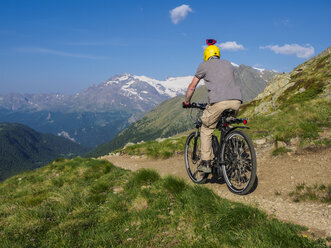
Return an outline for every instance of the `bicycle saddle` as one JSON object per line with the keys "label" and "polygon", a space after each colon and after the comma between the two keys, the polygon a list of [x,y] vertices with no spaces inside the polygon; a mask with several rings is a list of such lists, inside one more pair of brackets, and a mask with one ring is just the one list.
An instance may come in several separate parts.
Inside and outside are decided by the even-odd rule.
{"label": "bicycle saddle", "polygon": [[226,109],[222,112],[221,117],[225,117],[234,116],[236,112],[235,110],[231,109]]}

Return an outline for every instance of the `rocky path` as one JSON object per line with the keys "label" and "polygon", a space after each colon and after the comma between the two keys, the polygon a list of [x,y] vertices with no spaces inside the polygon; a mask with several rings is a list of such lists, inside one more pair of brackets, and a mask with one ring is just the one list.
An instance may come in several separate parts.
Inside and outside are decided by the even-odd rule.
{"label": "rocky path", "polygon": [[[220,183],[210,182],[205,185],[212,189],[223,198],[256,206],[272,216],[276,217],[281,220],[305,226],[309,228],[307,234],[315,233],[315,237],[324,237],[331,236],[331,205],[317,202],[300,202],[296,203],[287,195],[291,192],[294,191],[297,185],[303,183],[312,186],[316,183],[327,185],[331,183],[331,148],[314,151],[305,151],[295,154],[289,153],[278,157],[271,156],[271,147],[257,150],[258,172],[258,186],[251,194],[243,196],[232,194],[227,188],[226,183]],[[151,168],[156,170],[163,176],[170,174],[183,178],[190,182],[185,169],[183,155],[176,155],[175,157],[164,160],[154,160],[144,157],[116,156],[105,156],[101,159],[106,159],[117,166],[135,171],[141,168]]]}

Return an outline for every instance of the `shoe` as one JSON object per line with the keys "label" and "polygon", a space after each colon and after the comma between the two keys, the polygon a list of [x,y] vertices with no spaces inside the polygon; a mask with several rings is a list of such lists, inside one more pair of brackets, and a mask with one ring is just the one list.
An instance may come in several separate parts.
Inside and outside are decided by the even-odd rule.
{"label": "shoe", "polygon": [[198,171],[206,173],[211,173],[211,160],[202,160],[198,166]]}

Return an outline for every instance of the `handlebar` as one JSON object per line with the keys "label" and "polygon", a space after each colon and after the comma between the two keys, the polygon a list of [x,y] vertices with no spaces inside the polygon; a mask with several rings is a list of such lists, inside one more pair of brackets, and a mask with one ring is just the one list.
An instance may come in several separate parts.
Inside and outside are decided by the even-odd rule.
{"label": "handlebar", "polygon": [[187,105],[183,105],[184,108],[197,108],[203,110],[206,108],[207,104],[208,103],[200,103],[192,102],[191,104]]}

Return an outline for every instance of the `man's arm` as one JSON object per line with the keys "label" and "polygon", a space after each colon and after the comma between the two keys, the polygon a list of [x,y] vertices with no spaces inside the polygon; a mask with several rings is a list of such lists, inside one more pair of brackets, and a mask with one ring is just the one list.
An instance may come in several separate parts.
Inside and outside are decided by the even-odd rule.
{"label": "man's arm", "polygon": [[192,81],[188,87],[186,94],[184,103],[189,104],[193,94],[200,80],[200,79],[195,76],[194,76],[192,80]]}

